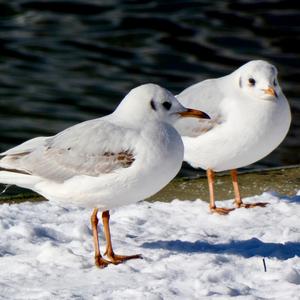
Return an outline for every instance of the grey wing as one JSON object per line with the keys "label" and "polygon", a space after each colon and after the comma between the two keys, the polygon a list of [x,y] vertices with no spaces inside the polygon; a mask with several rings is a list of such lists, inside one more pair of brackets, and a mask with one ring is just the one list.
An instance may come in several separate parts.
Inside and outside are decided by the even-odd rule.
{"label": "grey wing", "polygon": [[220,79],[209,79],[196,84],[189,87],[175,97],[186,107],[191,108],[202,110],[210,116],[210,120],[190,118],[185,118],[180,120],[176,122],[175,127],[179,132],[183,136],[192,136],[192,137],[201,135],[213,129],[217,126],[223,122],[223,118],[220,107],[221,103],[224,98],[224,94],[219,87],[218,80]]}
{"label": "grey wing", "polygon": [[22,152],[18,154],[14,151],[11,155],[8,150],[7,153],[0,161],[0,167],[23,173],[39,176],[53,181],[62,182],[74,176],[79,175],[99,176],[101,174],[106,174],[121,168],[129,168],[135,160],[134,147],[127,142],[131,139],[128,135],[134,134],[123,129],[107,121],[98,119],[79,124],[69,128],[55,136],[45,139],[44,142],[31,151],[26,153]]}
{"label": "grey wing", "polygon": [[0,157],[8,155],[16,155],[28,153],[32,151],[36,148],[44,144],[45,142],[49,137],[38,137],[27,141],[19,145],[4,152],[0,153]]}
{"label": "grey wing", "polygon": [[0,171],[4,170],[9,171],[26,174],[30,174],[30,173],[26,168],[19,164],[21,158],[25,157],[29,155],[38,148],[43,146],[46,142],[49,137],[38,137],[27,141],[23,143],[4,152],[0,153]]}

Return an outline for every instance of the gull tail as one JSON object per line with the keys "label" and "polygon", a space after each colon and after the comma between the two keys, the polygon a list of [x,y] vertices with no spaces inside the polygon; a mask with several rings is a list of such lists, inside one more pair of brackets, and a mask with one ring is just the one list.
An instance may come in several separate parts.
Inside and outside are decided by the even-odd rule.
{"label": "gull tail", "polygon": [[25,172],[19,170],[9,169],[4,168],[0,167],[0,183],[4,184],[13,185],[17,185],[21,187],[26,188],[32,189],[33,186],[40,181],[39,177],[35,176],[33,176]]}
{"label": "gull tail", "polygon": [[41,181],[40,177],[33,175],[27,170],[23,168],[22,162],[22,158],[29,154],[38,147],[43,145],[47,142],[48,138],[46,137],[37,137],[21,144],[4,152],[0,153],[0,183],[11,185],[17,185],[21,187],[32,189],[37,183]]}

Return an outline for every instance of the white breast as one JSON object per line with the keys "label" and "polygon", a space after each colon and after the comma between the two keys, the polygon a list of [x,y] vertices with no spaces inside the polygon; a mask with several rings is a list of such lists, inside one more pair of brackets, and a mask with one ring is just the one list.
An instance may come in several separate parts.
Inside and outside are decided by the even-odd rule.
{"label": "white breast", "polygon": [[213,129],[197,137],[183,137],[185,149],[185,160],[195,167],[206,169],[210,168],[216,171],[220,171],[242,167],[253,163],[267,155],[279,145],[287,134],[291,120],[290,109],[287,101],[283,95],[276,102],[259,100],[239,102],[233,101],[229,99],[224,100],[220,109],[226,111],[224,120]]}
{"label": "white breast", "polygon": [[84,207],[97,207],[102,210],[105,210],[139,201],[151,196],[157,192],[167,184],[170,180],[174,178],[180,169],[183,159],[183,144],[180,136],[174,128],[167,124],[153,124],[144,128],[140,135],[137,136],[135,141],[131,142],[135,144],[136,154],[136,161],[128,168],[124,168],[108,174],[103,174],[98,177],[84,176],[76,176],[62,184],[57,183],[41,182],[35,186],[36,190],[51,200],[64,205],[68,203]]}

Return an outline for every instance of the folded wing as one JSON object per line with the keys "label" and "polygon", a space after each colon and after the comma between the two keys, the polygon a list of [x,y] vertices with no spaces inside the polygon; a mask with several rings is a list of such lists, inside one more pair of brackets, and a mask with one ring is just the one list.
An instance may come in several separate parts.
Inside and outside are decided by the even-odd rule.
{"label": "folded wing", "polygon": [[175,125],[176,128],[182,136],[188,136],[195,137],[203,134],[213,129],[217,126],[223,122],[223,117],[221,113],[220,106],[223,99],[224,95],[218,85],[218,81],[214,79],[209,79],[196,84],[189,87],[176,96],[176,97],[184,106],[205,111],[209,115],[211,119],[207,120],[203,119],[188,118],[180,119]]}
{"label": "folded wing", "polygon": [[128,142],[136,132],[123,129],[103,119],[97,119],[78,124],[63,131],[56,136],[45,138],[37,138],[26,142],[16,147],[1,154],[0,165],[0,170],[22,173],[42,177],[52,181],[61,182],[78,175],[98,176],[102,174],[107,174],[115,171],[121,168],[128,168],[134,163],[135,159],[134,149],[130,148]]}

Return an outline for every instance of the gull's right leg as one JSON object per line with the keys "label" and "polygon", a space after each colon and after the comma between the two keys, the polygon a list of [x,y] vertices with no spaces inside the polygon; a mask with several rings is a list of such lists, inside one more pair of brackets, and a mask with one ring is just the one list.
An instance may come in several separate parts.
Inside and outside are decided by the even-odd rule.
{"label": "gull's right leg", "polygon": [[240,207],[249,208],[260,207],[264,207],[269,203],[264,202],[250,203],[248,204],[243,202],[240,194],[238,180],[238,176],[237,171],[236,169],[232,169],[230,172],[231,174],[234,191],[235,197],[235,204],[237,208],[242,208]]}
{"label": "gull's right leg", "polygon": [[226,208],[220,208],[216,207],[215,203],[214,190],[214,176],[215,178],[214,171],[211,169],[207,169],[207,174],[209,191],[210,199],[210,206],[209,204],[210,210],[211,212],[216,213],[223,215],[225,215],[229,213],[231,211],[235,209],[233,207],[232,209]]}
{"label": "gull's right leg", "polygon": [[107,265],[111,263],[103,258],[101,255],[99,246],[98,233],[98,220],[97,216],[98,210],[99,209],[95,208],[91,216],[91,222],[93,235],[95,254],[95,265],[100,268],[104,268],[108,266]]}
{"label": "gull's right leg", "polygon": [[109,258],[110,262],[114,264],[118,264],[123,262],[127,260],[136,259],[142,259],[142,255],[140,254],[132,255],[126,256],[128,255],[119,255],[115,254],[112,245],[109,222],[110,218],[109,210],[102,212],[102,216],[104,232],[107,244],[106,248],[106,252],[103,254],[105,255]]}

